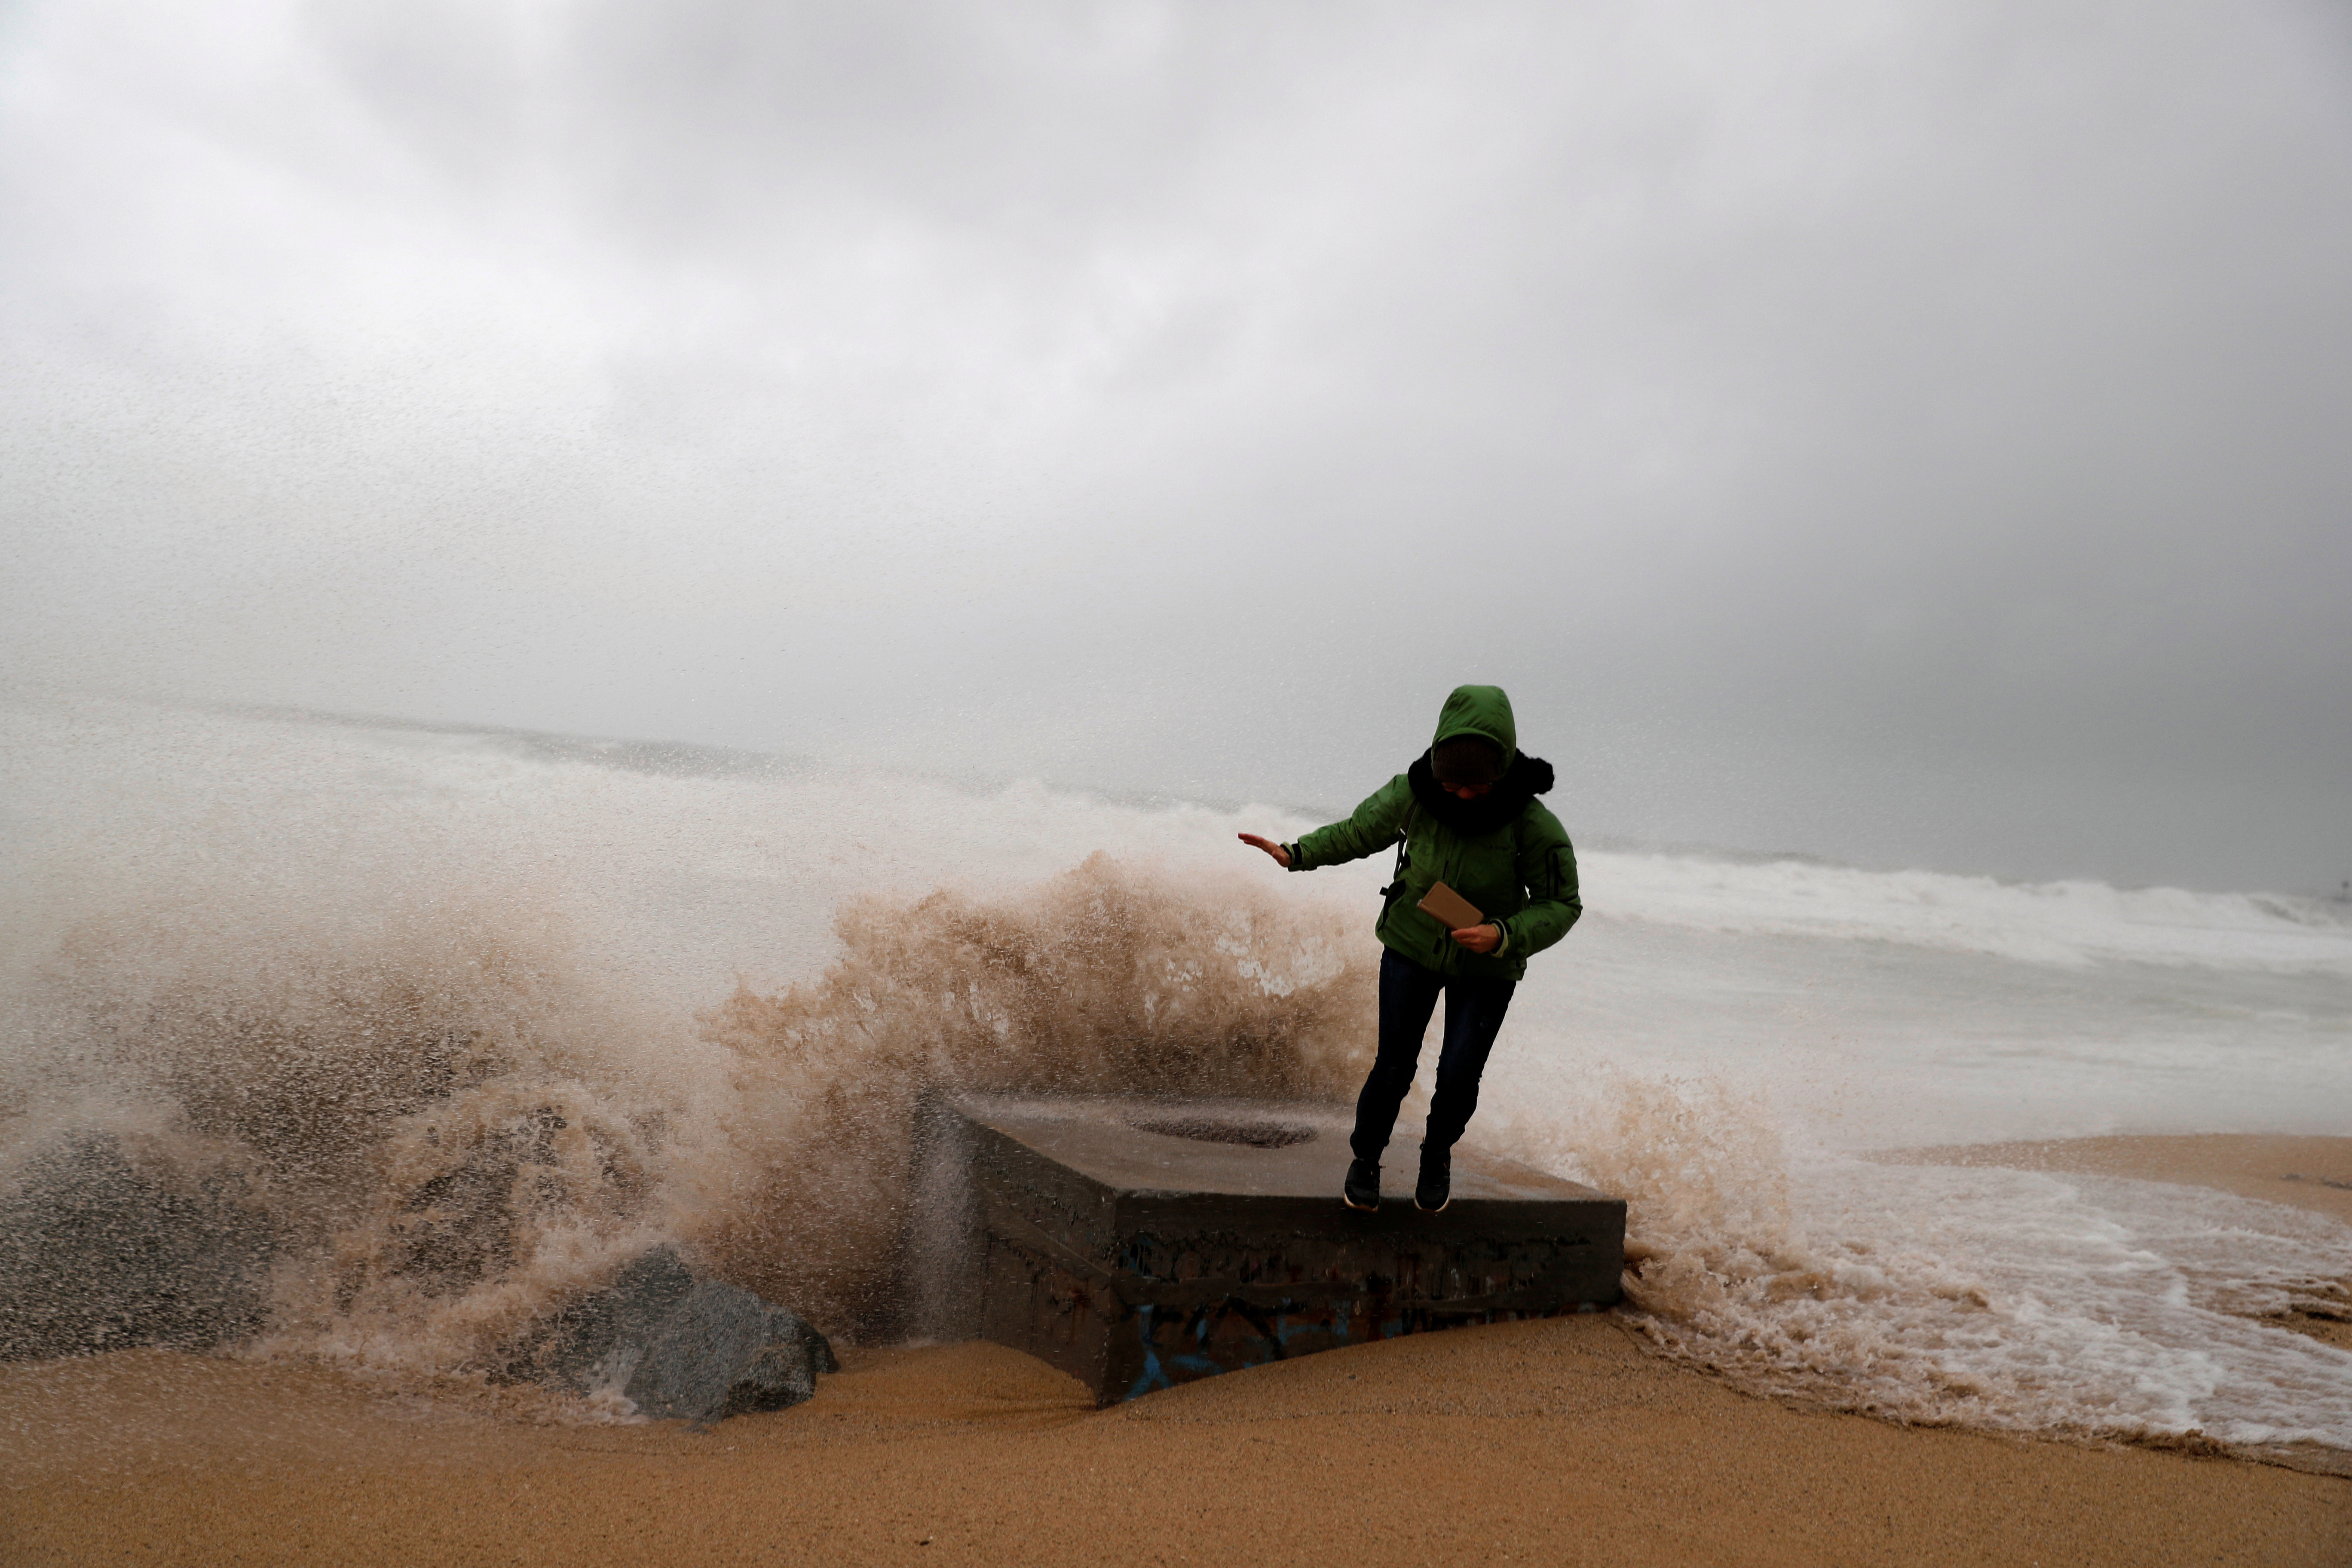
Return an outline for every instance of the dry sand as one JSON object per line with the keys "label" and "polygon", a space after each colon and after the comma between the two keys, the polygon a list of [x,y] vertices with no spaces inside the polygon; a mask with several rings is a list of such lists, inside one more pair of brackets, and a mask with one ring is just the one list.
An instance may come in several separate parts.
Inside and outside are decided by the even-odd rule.
{"label": "dry sand", "polygon": [[[2352,1481],[2217,1458],[2030,1442],[1788,1408],[1644,1354],[1614,1319],[1602,1315],[1423,1336],[1230,1375],[1097,1413],[1076,1384],[1028,1358],[988,1345],[856,1352],[808,1405],[694,1434],[675,1426],[555,1427],[499,1421],[450,1404],[394,1399],[333,1373],[146,1352],[0,1368],[0,1563],[1026,1563],[1779,1564],[2352,1564]],[[2311,1151],[2296,1173],[2344,1171],[2352,1139]],[[2213,1146],[2179,1154],[2171,1179],[2230,1159]]]}

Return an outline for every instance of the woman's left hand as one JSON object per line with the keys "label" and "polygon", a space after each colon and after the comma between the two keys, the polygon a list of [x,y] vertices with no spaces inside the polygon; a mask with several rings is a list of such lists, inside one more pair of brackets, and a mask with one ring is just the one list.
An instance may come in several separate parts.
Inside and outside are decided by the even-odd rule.
{"label": "woman's left hand", "polygon": [[1492,953],[1501,944],[1502,933],[1498,926],[1489,923],[1454,930],[1451,933],[1453,940],[1469,951],[1482,954]]}

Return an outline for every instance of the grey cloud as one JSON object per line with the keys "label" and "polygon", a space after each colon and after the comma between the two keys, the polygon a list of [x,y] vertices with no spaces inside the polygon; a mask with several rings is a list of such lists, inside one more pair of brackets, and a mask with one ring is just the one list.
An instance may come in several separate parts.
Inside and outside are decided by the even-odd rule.
{"label": "grey cloud", "polygon": [[2352,363],[2352,58],[2336,12],[2281,4],[1328,7],[633,5],[399,6],[338,0],[300,12],[139,16],[158,40],[119,58],[66,6],[20,26],[2,179],[13,229],[0,321],[19,351],[0,395],[17,560],[0,652],[22,676],[927,761],[1088,784],[1343,803],[1410,746],[1458,675],[1504,679],[1570,766],[1581,827],[2020,872],[2322,886],[2347,862]]}

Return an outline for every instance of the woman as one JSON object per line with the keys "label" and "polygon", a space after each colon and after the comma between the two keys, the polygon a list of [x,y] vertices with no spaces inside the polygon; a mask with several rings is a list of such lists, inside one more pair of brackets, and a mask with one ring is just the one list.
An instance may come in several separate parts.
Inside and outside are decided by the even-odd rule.
{"label": "woman", "polygon": [[[1360,1095],[1343,1199],[1353,1209],[1376,1210],[1380,1201],[1380,1160],[1414,1074],[1421,1045],[1441,993],[1447,1005],[1436,1083],[1424,1132],[1414,1201],[1423,1211],[1438,1212],[1450,1199],[1450,1152],[1475,1110],[1479,1079],[1528,957],[1559,942],[1581,914],[1573,847],[1558,819],[1536,799],[1555,783],[1550,764],[1519,752],[1509,700],[1497,686],[1461,686],[1445,700],[1431,749],[1359,806],[1350,816],[1285,845],[1248,833],[1238,837],[1294,872],[1345,863],[1400,846],[1398,867],[1376,929],[1382,944],[1378,1057]],[[1453,930],[1418,906],[1440,880],[1484,915],[1480,922]]]}

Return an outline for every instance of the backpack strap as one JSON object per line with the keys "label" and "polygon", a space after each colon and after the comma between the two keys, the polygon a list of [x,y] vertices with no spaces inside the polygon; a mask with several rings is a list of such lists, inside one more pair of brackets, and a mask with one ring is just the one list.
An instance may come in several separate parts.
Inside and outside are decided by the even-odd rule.
{"label": "backpack strap", "polygon": [[1403,874],[1409,864],[1407,847],[1409,834],[1416,806],[1414,803],[1409,801],[1403,824],[1399,828],[1391,881],[1381,889],[1384,910],[1404,889]]}

